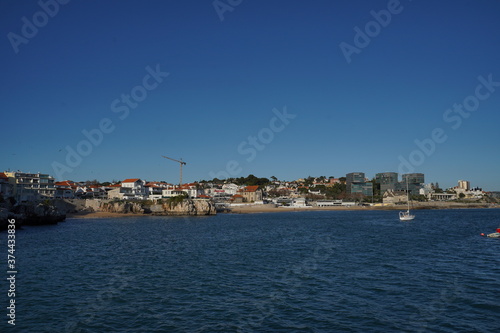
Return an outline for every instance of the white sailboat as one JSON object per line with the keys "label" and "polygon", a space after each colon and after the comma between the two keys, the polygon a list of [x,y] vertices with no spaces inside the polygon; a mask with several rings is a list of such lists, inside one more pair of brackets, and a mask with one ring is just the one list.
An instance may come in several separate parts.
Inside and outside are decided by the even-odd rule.
{"label": "white sailboat", "polygon": [[410,212],[410,198],[409,194],[408,177],[407,179],[407,210],[405,211],[400,211],[399,214],[399,219],[402,221],[409,221],[414,219],[416,215],[412,215]]}

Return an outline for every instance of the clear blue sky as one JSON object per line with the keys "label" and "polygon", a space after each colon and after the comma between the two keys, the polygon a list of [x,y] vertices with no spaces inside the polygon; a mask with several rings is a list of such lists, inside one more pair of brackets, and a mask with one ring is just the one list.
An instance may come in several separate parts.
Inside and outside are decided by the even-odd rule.
{"label": "clear blue sky", "polygon": [[[184,181],[207,179],[221,171],[229,171],[235,176],[255,175],[290,180],[310,176],[344,176],[347,172],[361,171],[372,177],[378,172],[405,170],[400,168],[400,156],[410,161],[413,172],[425,172],[427,182],[439,182],[442,187],[454,186],[460,178],[488,190],[500,190],[500,86],[478,87],[480,99],[476,95],[480,76],[500,83],[500,2],[495,0],[401,1],[398,7],[394,1],[284,1],[244,0],[219,16],[211,1],[92,1],[72,0],[56,9],[53,4],[47,7],[53,17],[40,13],[43,9],[37,1],[3,0],[0,4],[1,63],[0,90],[0,107],[2,114],[0,169],[50,173],[63,179],[79,180],[96,179],[103,181],[137,178],[178,182],[178,163],[163,159],[161,155],[185,159]],[[358,36],[358,49],[347,62],[340,45],[345,42],[355,48],[356,27],[372,29],[369,43]],[[98,128],[103,121],[106,134],[93,136],[96,144],[88,143],[82,131]],[[385,27],[375,21],[371,11],[389,10],[393,11],[390,20],[381,14]],[[70,166],[67,162],[68,148],[87,153]],[[462,114],[447,110],[465,100],[473,111]],[[274,117],[285,109],[289,115],[285,122]],[[133,92],[138,101],[121,99]],[[39,26],[35,35],[29,26],[35,21]],[[149,71],[158,71],[157,80],[148,76]],[[418,148],[415,139],[426,143],[425,148]],[[432,132],[437,128],[443,129],[433,140]]]}

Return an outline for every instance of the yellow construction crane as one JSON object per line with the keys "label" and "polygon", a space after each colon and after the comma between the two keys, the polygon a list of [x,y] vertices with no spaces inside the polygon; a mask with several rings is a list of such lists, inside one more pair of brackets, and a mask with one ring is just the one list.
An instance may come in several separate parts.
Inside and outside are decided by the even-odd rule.
{"label": "yellow construction crane", "polygon": [[182,157],[180,160],[178,160],[168,157],[162,155],[162,157],[176,162],[180,163],[180,178],[179,185],[182,185],[182,169],[183,165],[186,165],[186,162],[182,161]]}

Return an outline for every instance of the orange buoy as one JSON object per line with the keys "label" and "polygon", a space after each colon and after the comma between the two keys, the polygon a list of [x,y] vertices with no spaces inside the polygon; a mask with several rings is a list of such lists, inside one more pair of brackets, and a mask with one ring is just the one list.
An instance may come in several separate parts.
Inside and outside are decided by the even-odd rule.
{"label": "orange buoy", "polygon": [[481,236],[484,236],[486,234],[482,233],[481,232]]}

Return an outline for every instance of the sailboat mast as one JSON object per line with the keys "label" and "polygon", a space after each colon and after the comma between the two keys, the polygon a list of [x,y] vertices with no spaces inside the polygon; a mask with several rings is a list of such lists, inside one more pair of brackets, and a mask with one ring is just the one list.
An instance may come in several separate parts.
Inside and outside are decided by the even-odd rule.
{"label": "sailboat mast", "polygon": [[407,210],[409,213],[410,209],[410,202],[409,191],[408,176],[405,178],[407,178],[406,181],[407,185],[406,183],[407,187]]}

